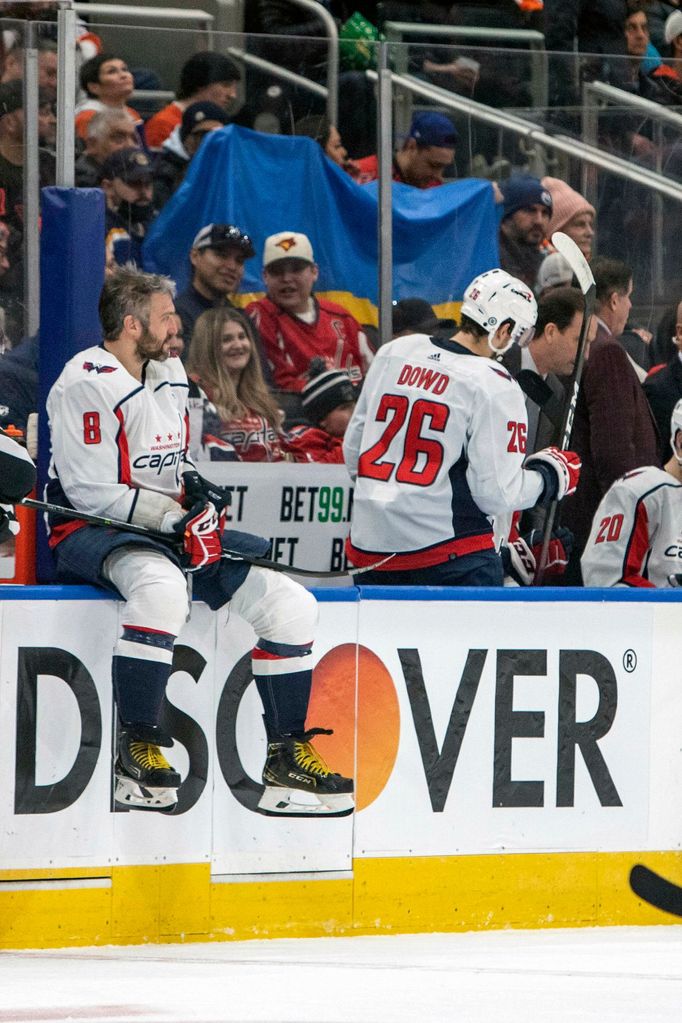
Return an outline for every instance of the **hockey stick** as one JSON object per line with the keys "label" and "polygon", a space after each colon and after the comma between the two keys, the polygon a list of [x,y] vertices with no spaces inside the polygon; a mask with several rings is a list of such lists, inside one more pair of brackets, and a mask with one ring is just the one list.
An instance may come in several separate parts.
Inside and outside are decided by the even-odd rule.
{"label": "hockey stick", "polygon": [[[148,537],[172,546],[181,544],[179,537],[143,526],[82,512],[57,505],[25,497],[19,504],[26,507],[78,520],[99,526],[121,530]],[[332,571],[321,571],[298,568],[280,563],[267,558],[244,554],[224,548],[222,556],[228,560],[242,561],[257,566],[288,574],[319,578],[339,578],[368,572],[382,565],[395,556],[391,554],[373,565],[363,568]]]}
{"label": "hockey stick", "polygon": [[630,885],[634,893],[642,899],[657,908],[670,914],[682,917],[682,887],[668,880],[641,864],[636,864],[630,872]]}
{"label": "hockey stick", "polygon": [[[585,257],[574,241],[562,232],[555,232],[551,239],[553,245],[569,264],[577,280],[585,301],[584,316],[577,348],[576,359],[570,383],[570,393],[564,412],[561,429],[560,449],[565,451],[569,447],[586,351],[588,329],[594,309],[596,294],[596,287],[594,277]],[[543,543],[534,581],[535,585],[541,585],[546,571],[550,543],[559,500],[554,499],[549,507],[543,530]]]}

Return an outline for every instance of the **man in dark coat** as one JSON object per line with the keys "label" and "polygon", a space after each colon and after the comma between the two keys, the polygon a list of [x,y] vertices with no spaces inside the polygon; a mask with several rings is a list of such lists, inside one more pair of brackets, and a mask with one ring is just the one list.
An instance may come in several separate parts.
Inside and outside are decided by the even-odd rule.
{"label": "man in dark coat", "polygon": [[662,465],[672,456],[672,449],[669,442],[669,427],[672,411],[678,400],[682,399],[682,302],[678,305],[674,340],[677,350],[668,363],[661,367],[654,367],[642,385],[655,419],[661,441]]}
{"label": "man in dark coat", "polygon": [[632,275],[631,268],[619,260],[597,258],[591,263],[596,285],[597,334],[584,369],[576,408],[571,444],[582,460],[581,478],[576,493],[562,504],[562,521],[575,535],[574,556],[568,579],[576,584],[579,580],[579,559],[590,531],[593,516],[601,499],[612,483],[626,472],[643,465],[659,465],[659,446],[656,426],[643,390],[630,358],[617,340],[626,324],[631,307]]}

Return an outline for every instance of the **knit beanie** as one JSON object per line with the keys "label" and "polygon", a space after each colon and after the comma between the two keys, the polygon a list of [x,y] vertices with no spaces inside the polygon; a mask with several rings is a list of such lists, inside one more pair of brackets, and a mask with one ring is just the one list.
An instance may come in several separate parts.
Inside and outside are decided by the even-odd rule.
{"label": "knit beanie", "polygon": [[301,401],[304,413],[310,421],[318,424],[332,411],[341,405],[357,401],[358,393],[347,372],[339,369],[327,369],[325,361],[321,358],[316,358],[311,363],[309,373],[309,381],[301,391]]}
{"label": "knit beanie", "polygon": [[551,177],[546,177],[542,179],[542,186],[548,190],[552,198],[553,210],[548,229],[548,237],[551,237],[552,233],[563,230],[572,218],[579,214],[590,213],[594,219],[596,215],[594,207],[579,193],[562,180]]}
{"label": "knit beanie", "polygon": [[520,209],[537,205],[545,206],[552,214],[552,198],[550,193],[539,179],[530,175],[520,174],[513,175],[499,185],[503,198],[503,220],[512,215]]}

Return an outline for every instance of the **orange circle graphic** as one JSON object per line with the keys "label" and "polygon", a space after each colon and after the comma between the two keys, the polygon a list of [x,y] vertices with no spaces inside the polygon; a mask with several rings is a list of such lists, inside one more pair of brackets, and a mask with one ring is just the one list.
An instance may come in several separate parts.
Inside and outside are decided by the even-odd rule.
{"label": "orange circle graphic", "polygon": [[[332,769],[355,779],[356,810],[360,810],[369,805],[378,797],[389,779],[396,760],[400,733],[400,718],[397,694],[389,671],[379,657],[366,647],[348,643],[333,648],[324,655],[314,669],[312,691],[307,720],[307,727],[333,727],[334,735],[317,737],[312,741]],[[356,715],[357,719],[357,752],[355,748]],[[356,669],[358,685],[356,693]]]}

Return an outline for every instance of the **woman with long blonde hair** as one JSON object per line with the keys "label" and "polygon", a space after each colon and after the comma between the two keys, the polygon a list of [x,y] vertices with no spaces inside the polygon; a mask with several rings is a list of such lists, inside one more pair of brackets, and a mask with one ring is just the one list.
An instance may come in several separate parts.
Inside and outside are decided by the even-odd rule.
{"label": "woman with long blonde hair", "polygon": [[187,365],[188,378],[204,392],[202,446],[212,460],[273,461],[292,460],[292,455],[288,452],[286,438],[281,429],[282,414],[268,388],[263,375],[252,325],[245,315],[233,307],[224,306],[207,310],[196,320]]}

